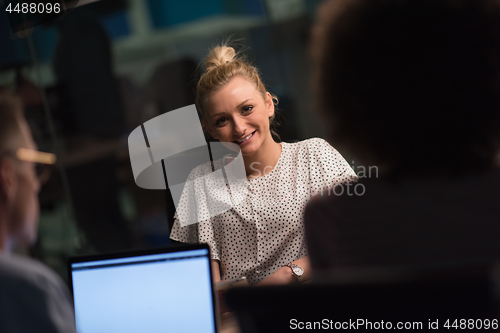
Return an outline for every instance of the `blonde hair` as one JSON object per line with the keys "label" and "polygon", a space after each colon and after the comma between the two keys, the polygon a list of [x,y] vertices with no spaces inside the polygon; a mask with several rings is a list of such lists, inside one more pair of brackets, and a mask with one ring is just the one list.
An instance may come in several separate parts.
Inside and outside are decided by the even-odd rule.
{"label": "blonde hair", "polygon": [[[239,75],[251,82],[255,84],[256,89],[260,92],[265,100],[267,91],[260,78],[257,68],[247,63],[244,58],[240,56],[233,47],[225,44],[215,47],[211,50],[205,60],[206,71],[201,76],[197,84],[196,105],[202,119],[205,120],[206,112],[206,106],[209,99],[213,94],[229,83],[232,78]],[[276,108],[275,113],[269,118],[270,124],[270,130],[272,135],[275,140],[280,141],[280,137],[276,130],[279,124],[276,120]],[[278,99],[275,95],[271,94],[275,108],[278,103]]]}

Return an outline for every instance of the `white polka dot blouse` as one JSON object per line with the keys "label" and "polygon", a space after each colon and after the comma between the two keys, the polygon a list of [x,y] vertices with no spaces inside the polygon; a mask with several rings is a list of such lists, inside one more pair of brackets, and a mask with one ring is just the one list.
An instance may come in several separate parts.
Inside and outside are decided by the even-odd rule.
{"label": "white polka dot blouse", "polygon": [[[357,180],[356,175],[344,158],[330,145],[324,140],[317,137],[295,143],[281,142],[282,150],[279,160],[271,172],[263,176],[247,180],[248,192],[244,200],[227,211],[201,222],[181,227],[176,215],[170,238],[185,243],[206,243],[210,246],[212,258],[220,261],[221,280],[228,280],[246,276],[250,284],[256,284],[286,264],[306,256],[307,252],[304,236],[303,211],[310,197],[321,192],[326,195],[331,192],[324,189],[340,184]],[[191,200],[184,197],[180,200]]]}

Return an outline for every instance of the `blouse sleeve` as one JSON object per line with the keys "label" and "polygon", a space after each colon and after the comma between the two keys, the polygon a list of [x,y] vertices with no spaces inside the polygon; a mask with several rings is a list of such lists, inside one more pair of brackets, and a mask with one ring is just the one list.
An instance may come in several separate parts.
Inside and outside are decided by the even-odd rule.
{"label": "blouse sleeve", "polygon": [[213,259],[220,260],[220,253],[217,238],[215,237],[214,222],[212,218],[208,220],[184,226],[181,226],[177,217],[177,212],[174,217],[174,223],[171,231],[170,238],[174,240],[186,243],[194,244],[205,243],[209,245],[211,252],[211,258]]}
{"label": "blouse sleeve", "polygon": [[[179,218],[178,214],[180,214],[184,221],[192,221],[199,216],[195,204],[198,198],[194,198],[196,191],[194,191],[195,184],[193,180],[208,172],[207,170],[203,170],[200,168],[196,168],[190,173],[175,213],[174,218],[174,223],[170,235],[171,239],[185,243],[194,244],[206,243],[210,247],[212,259],[220,260],[220,252],[214,228],[216,224],[213,217],[201,221],[196,223],[181,224]],[[206,164],[203,169],[207,168]]]}
{"label": "blouse sleeve", "polygon": [[336,185],[356,182],[358,178],[354,171],[340,153],[324,140],[319,138],[314,138],[309,140],[308,151],[309,149],[309,165],[311,185],[311,193],[317,193],[325,188],[329,189]]}

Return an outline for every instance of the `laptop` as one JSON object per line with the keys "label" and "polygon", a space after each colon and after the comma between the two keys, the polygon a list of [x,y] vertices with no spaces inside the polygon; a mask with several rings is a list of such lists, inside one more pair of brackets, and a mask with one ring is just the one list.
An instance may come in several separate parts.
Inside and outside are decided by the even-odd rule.
{"label": "laptop", "polygon": [[113,254],[74,257],[69,259],[69,280],[74,299],[77,333],[117,332],[121,333],[134,332],[202,332],[217,333],[216,303],[211,277],[210,252],[207,244],[202,244]]}

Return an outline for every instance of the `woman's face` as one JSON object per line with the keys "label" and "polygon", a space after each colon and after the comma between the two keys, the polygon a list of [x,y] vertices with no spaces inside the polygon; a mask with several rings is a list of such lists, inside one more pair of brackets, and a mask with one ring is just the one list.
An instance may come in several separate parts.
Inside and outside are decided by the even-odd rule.
{"label": "woman's face", "polygon": [[269,126],[269,119],[274,113],[274,106],[271,95],[267,92],[265,97],[258,91],[253,83],[240,76],[236,76],[227,84],[223,88],[212,95],[207,104],[207,113],[205,122],[209,132],[213,138],[223,142],[231,142],[237,144],[240,148],[243,155],[251,155],[261,150],[271,146],[274,141],[271,134]]}

